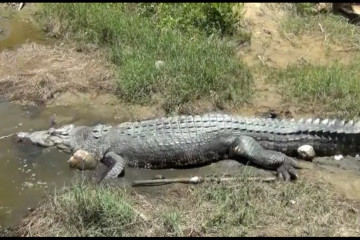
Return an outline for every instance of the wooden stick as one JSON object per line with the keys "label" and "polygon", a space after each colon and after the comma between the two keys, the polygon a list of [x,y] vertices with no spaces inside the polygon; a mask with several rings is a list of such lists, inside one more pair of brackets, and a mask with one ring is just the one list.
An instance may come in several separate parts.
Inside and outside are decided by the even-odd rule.
{"label": "wooden stick", "polygon": [[6,138],[13,136],[11,135],[16,135],[14,134],[10,134],[8,135],[2,136],[1,135],[0,140]]}
{"label": "wooden stick", "polygon": [[243,178],[230,177],[220,178],[205,178],[194,176],[196,177],[186,178],[177,178],[165,179],[145,180],[135,180],[132,185],[133,187],[140,186],[153,186],[159,184],[181,183],[194,184],[196,184],[201,183],[205,181],[218,182],[222,182],[238,180],[256,180],[266,182],[271,182],[276,181],[276,177],[260,178],[261,177]]}
{"label": "wooden stick", "polygon": [[25,3],[23,2],[21,2],[18,8],[18,12],[19,11],[24,7]]}
{"label": "wooden stick", "polygon": [[196,184],[204,181],[204,179],[200,177],[194,177],[190,178],[179,178],[163,179],[145,180],[139,180],[133,181],[132,187],[133,186],[144,186],[160,184],[180,183],[189,183]]}

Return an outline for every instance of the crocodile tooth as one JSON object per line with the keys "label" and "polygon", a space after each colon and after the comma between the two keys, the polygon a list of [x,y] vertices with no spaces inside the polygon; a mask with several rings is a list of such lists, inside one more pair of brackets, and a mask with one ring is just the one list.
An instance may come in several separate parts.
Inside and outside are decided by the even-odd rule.
{"label": "crocodile tooth", "polygon": [[344,126],[346,121],[347,120],[342,120],[339,124],[339,125]]}
{"label": "crocodile tooth", "polygon": [[295,122],[295,119],[293,118],[289,121],[291,122]]}
{"label": "crocodile tooth", "polygon": [[302,118],[298,120],[298,123],[303,123],[304,122],[304,118]]}
{"label": "crocodile tooth", "polygon": [[346,124],[349,126],[353,126],[354,122],[355,121],[351,120]]}
{"label": "crocodile tooth", "polygon": [[306,120],[306,123],[309,124],[312,122],[312,118],[310,118]]}

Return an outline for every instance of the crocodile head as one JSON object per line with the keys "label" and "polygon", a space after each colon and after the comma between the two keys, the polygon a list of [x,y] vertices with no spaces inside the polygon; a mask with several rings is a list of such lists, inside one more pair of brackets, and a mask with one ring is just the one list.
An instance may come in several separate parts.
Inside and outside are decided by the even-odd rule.
{"label": "crocodile head", "polygon": [[17,141],[20,142],[29,142],[36,145],[44,147],[50,147],[54,146],[65,152],[71,153],[72,149],[72,147],[70,143],[70,135],[74,129],[76,127],[72,124],[55,129],[56,128],[50,128],[49,130],[37,131],[29,133],[27,132],[19,132],[17,135]]}

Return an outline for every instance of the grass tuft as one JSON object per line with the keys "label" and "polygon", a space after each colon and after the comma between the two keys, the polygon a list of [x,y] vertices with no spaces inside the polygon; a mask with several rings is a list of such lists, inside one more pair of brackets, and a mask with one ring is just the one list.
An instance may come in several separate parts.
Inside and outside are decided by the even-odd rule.
{"label": "grass tuft", "polygon": [[359,116],[360,110],[358,102],[360,101],[360,82],[358,81],[360,72],[358,66],[359,60],[355,59],[348,65],[337,62],[332,63],[328,65],[320,66],[308,64],[297,64],[289,66],[285,69],[275,70],[269,75],[269,79],[278,85],[286,100],[291,102],[297,105],[310,107],[317,110],[318,114],[324,116],[324,115],[349,118],[354,118]]}
{"label": "grass tuft", "polygon": [[[47,24],[48,31],[52,31],[54,36],[65,37],[74,40],[94,43],[108,50],[110,59],[117,67],[117,93],[120,98],[128,102],[144,104],[158,101],[162,99],[163,106],[166,110],[171,111],[184,104],[203,98],[211,98],[214,105],[222,106],[226,103],[233,105],[239,105],[249,102],[253,92],[253,82],[252,75],[246,66],[235,56],[235,48],[229,43],[228,38],[215,33],[209,36],[201,31],[195,30],[192,22],[176,23],[167,28],[165,18],[178,16],[176,5],[160,4],[156,9],[161,12],[162,21],[159,21],[151,15],[139,13],[140,4],[106,3],[93,3],[89,4],[77,3],[67,3],[65,4],[42,4],[41,20]],[[223,8],[221,4],[212,7],[219,12],[224,11],[221,16],[228,22],[225,26],[236,24],[235,20],[224,13],[229,11],[229,6]],[[205,18],[212,30],[215,25],[211,25],[215,20]],[[183,4],[176,4],[181,10],[185,9]],[[164,63],[158,67],[157,61],[161,61]],[[189,31],[182,31],[185,25]],[[244,33],[237,36],[245,37]]]}

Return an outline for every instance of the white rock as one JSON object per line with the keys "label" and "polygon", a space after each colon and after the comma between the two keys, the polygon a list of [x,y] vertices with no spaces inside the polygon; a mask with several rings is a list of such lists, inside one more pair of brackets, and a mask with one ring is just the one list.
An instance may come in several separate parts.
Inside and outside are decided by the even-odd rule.
{"label": "white rock", "polygon": [[197,176],[193,177],[190,179],[191,182],[196,183],[201,179]]}
{"label": "white rock", "polygon": [[309,161],[313,159],[315,156],[315,152],[313,147],[309,145],[304,145],[300,147],[299,147],[297,151],[299,156],[303,159],[305,160],[309,160]]}
{"label": "white rock", "polygon": [[165,62],[163,61],[156,61],[155,64],[156,69],[158,69],[162,68],[165,64]]}
{"label": "white rock", "polygon": [[344,158],[342,155],[336,155],[335,154],[334,159],[338,161]]}

